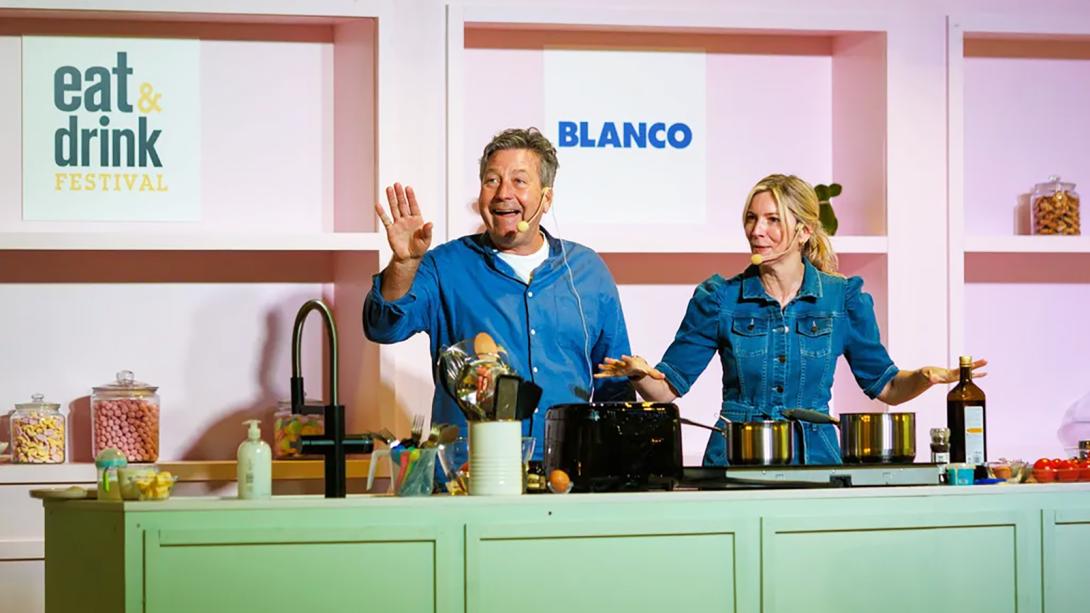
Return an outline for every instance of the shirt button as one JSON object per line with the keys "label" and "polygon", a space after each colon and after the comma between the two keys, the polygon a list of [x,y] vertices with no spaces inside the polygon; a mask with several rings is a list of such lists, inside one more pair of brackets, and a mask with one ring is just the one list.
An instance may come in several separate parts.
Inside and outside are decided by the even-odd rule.
{"label": "shirt button", "polygon": [[532,298],[534,294],[533,293],[532,291],[528,291],[527,294],[528,297],[531,298]]}
{"label": "shirt button", "polygon": [[779,355],[778,358],[777,358],[780,363],[785,363],[786,359],[786,356],[784,355]]}
{"label": "shirt button", "polygon": [[532,370],[535,375],[538,371],[538,369],[537,367],[533,367]]}
{"label": "shirt button", "polygon": [[789,332],[789,328],[786,326],[785,325],[782,329],[782,332],[785,333],[785,334]]}
{"label": "shirt button", "polygon": [[530,331],[531,335],[536,335],[536,329],[531,329]]}
{"label": "shirt button", "polygon": [[783,387],[779,385],[778,385],[773,389],[778,393],[782,393],[783,391]]}

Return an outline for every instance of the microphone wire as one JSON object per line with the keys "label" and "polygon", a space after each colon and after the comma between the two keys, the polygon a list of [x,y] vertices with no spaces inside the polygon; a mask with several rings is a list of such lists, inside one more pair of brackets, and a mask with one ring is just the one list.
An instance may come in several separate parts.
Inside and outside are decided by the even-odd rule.
{"label": "microphone wire", "polygon": [[581,296],[575,284],[573,271],[568,260],[564,240],[560,236],[560,224],[555,212],[555,205],[548,210],[556,230],[561,249],[562,259],[566,270],[570,288],[576,300],[581,322],[584,339],[584,356],[587,367],[586,373],[588,377],[587,399],[588,403],[592,398],[594,389],[593,364],[591,358],[589,332]]}

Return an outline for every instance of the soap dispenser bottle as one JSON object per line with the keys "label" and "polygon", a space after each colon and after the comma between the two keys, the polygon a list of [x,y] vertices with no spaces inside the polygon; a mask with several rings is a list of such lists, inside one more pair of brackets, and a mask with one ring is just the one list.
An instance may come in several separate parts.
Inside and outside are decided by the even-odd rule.
{"label": "soap dispenser bottle", "polygon": [[269,445],[261,439],[260,422],[256,420],[248,420],[242,423],[248,427],[247,440],[243,441],[238,448],[237,465],[238,494],[240,499],[268,499],[271,495],[271,476],[272,468],[271,461],[272,457]]}

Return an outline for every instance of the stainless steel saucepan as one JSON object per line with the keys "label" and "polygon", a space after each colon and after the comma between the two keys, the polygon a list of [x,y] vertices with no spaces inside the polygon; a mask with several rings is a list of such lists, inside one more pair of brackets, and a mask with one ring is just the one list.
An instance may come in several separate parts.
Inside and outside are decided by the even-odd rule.
{"label": "stainless steel saucepan", "polygon": [[837,425],[840,431],[841,457],[845,463],[912,463],[916,458],[915,423],[915,412],[891,412],[843,413],[837,418],[820,412],[804,409],[784,410],[784,415],[790,418],[815,423],[831,423]]}
{"label": "stainless steel saucepan", "polygon": [[792,421],[780,420],[763,420],[744,422],[732,422],[728,420],[723,428],[709,426],[680,417],[681,423],[700,427],[720,433],[725,438],[728,460],[731,465],[784,465],[792,463],[795,439],[800,439],[800,454],[804,454],[801,441],[801,426],[793,427]]}

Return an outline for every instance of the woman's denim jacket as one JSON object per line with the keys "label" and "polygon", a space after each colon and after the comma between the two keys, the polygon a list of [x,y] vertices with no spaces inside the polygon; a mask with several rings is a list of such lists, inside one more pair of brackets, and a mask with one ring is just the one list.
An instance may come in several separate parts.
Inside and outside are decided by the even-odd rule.
{"label": "woman's denim jacket", "polygon": [[[680,396],[686,394],[717,351],[722,365],[723,383],[721,415],[717,425],[721,427],[728,421],[779,419],[786,408],[808,408],[828,413],[833,377],[838,357],[844,355],[860,387],[871,399],[877,396],[898,371],[881,342],[871,296],[862,291],[863,280],[858,277],[846,278],[822,273],[806,260],[803,282],[796,297],[783,309],[764,289],[755,265],[729,280],[715,274],[696,288],[675,338],[657,367]],[[837,433],[834,426],[806,424],[805,430],[807,464],[833,464],[841,462]],[[712,434],[705,452],[704,465],[726,465],[726,443],[721,436]]]}

